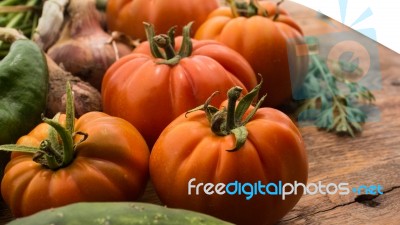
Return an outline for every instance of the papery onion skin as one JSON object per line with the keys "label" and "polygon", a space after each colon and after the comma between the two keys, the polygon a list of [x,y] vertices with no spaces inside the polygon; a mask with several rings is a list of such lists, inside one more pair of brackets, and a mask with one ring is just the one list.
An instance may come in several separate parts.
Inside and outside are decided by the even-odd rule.
{"label": "papery onion skin", "polygon": [[68,7],[68,12],[70,16],[69,20],[65,25],[60,37],[56,43],[50,48],[47,53],[55,62],[63,67],[67,71],[79,77],[83,80],[88,82],[98,90],[100,90],[103,76],[108,67],[120,57],[130,53],[132,50],[129,46],[122,43],[112,43],[111,35],[104,31],[101,25],[101,21],[100,15],[95,6],[95,0],[90,0],[84,1],[72,0]]}

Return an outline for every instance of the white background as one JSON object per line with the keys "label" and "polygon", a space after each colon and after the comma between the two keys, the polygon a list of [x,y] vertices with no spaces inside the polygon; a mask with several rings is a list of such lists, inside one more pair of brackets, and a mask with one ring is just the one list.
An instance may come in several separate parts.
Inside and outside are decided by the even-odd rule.
{"label": "white background", "polygon": [[[397,52],[400,53],[400,8],[397,1],[389,0],[347,0],[347,5],[344,22],[347,26],[351,26],[353,29],[374,28],[376,32],[376,41]],[[346,2],[346,0],[292,0],[292,1],[303,5],[313,9],[322,13],[342,23],[342,17],[340,7],[340,2],[342,3]],[[352,24],[369,8],[372,13],[372,15],[360,22],[352,26]]]}

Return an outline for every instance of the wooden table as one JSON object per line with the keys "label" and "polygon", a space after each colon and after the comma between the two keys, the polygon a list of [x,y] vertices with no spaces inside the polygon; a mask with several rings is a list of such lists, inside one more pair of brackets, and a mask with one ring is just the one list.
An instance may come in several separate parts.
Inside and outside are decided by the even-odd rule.
{"label": "wooden table", "polygon": [[[283,218],[279,224],[353,224],[386,224],[400,224],[400,79],[400,55],[381,45],[370,40],[370,44],[377,47],[377,54],[371,56],[371,71],[381,78],[381,90],[373,90],[376,100],[374,104],[378,109],[380,114],[374,121],[365,123],[361,134],[354,138],[348,137],[339,137],[333,134],[317,131],[315,127],[300,127],[301,131],[306,143],[309,160],[309,182],[337,183],[347,182],[351,185],[383,185],[383,194],[369,200],[360,198],[356,199],[357,195],[353,193],[346,195],[304,195],[294,209]],[[350,31],[350,29],[326,18],[321,18],[315,11],[291,2],[285,2],[283,5],[300,24],[306,35],[322,35],[335,32]],[[359,40],[367,39],[359,34]],[[353,35],[358,35],[355,31]]]}
{"label": "wooden table", "polygon": [[[309,182],[323,182],[324,184],[346,182],[351,186],[366,185],[383,185],[383,194],[369,198],[357,198],[358,194],[352,193],[345,195],[304,195],[296,206],[280,221],[280,225],[293,224],[349,224],[353,225],[360,224],[377,224],[388,225],[400,224],[400,94],[400,55],[377,43],[370,41],[377,49],[377,53],[371,56],[371,71],[382,77],[380,81],[381,89],[372,91],[376,98],[374,104],[379,111],[379,117],[374,121],[364,124],[362,133],[353,138],[349,137],[344,137],[318,130],[312,126],[299,127],[306,143],[309,162]],[[341,32],[353,32],[359,40],[367,38],[336,22],[320,16],[314,11],[287,0],[283,5],[299,23],[307,36],[315,36]],[[150,185],[145,194],[140,200],[145,202],[160,203]],[[4,203],[0,203],[0,223],[4,223],[10,220],[11,216]]]}

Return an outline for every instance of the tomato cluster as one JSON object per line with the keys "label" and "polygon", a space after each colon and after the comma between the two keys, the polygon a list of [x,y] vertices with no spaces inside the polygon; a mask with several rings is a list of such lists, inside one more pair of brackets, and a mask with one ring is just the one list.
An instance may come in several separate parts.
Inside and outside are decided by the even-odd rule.
{"label": "tomato cluster", "polygon": [[[194,178],[201,183],[262,182],[306,183],[308,172],[307,156],[301,134],[289,117],[280,111],[266,106],[277,106],[289,102],[291,94],[300,82],[307,64],[307,58],[297,58],[290,53],[290,44],[303,44],[301,29],[287,13],[271,2],[246,1],[240,4],[230,1],[231,7],[219,6],[216,0],[187,1],[183,0],[108,0],[107,11],[107,22],[110,30],[118,30],[142,41],[132,53],[117,60],[107,71],[103,78],[101,91],[104,111],[87,113],[75,121],[71,112],[52,120],[46,120],[27,135],[20,138],[17,144],[41,149],[35,153],[13,153],[12,160],[7,166],[2,184],[2,195],[16,216],[24,216],[43,209],[67,204],[78,201],[121,201],[136,200],[143,192],[149,176],[161,201],[168,206],[199,211],[239,224],[267,224],[276,222],[292,209],[301,197],[301,193],[288,196],[284,201],[278,196],[258,195],[248,201],[244,195],[188,195],[188,182]],[[291,70],[289,64],[292,59],[297,67]],[[55,132],[51,130],[56,129],[59,137],[54,139]],[[63,149],[63,154],[56,153]],[[72,159],[64,161],[67,156]]]}

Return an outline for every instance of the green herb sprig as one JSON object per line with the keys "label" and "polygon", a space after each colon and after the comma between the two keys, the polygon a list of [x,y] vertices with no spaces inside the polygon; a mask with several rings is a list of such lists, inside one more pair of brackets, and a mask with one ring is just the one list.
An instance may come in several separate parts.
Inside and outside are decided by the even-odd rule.
{"label": "green herb sprig", "polygon": [[297,114],[300,121],[312,120],[316,126],[320,129],[339,134],[346,134],[354,137],[356,133],[362,132],[362,124],[367,120],[367,114],[360,109],[360,103],[371,104],[375,99],[374,95],[365,87],[356,82],[351,81],[347,79],[343,72],[350,71],[357,74],[364,73],[357,65],[350,62],[329,62],[333,66],[339,69],[331,71],[328,67],[328,61],[323,59],[319,54],[313,54],[313,50],[318,51],[318,40],[312,36],[305,39],[310,50],[310,63],[308,73],[305,78],[301,93],[307,99],[302,101],[298,109]]}

